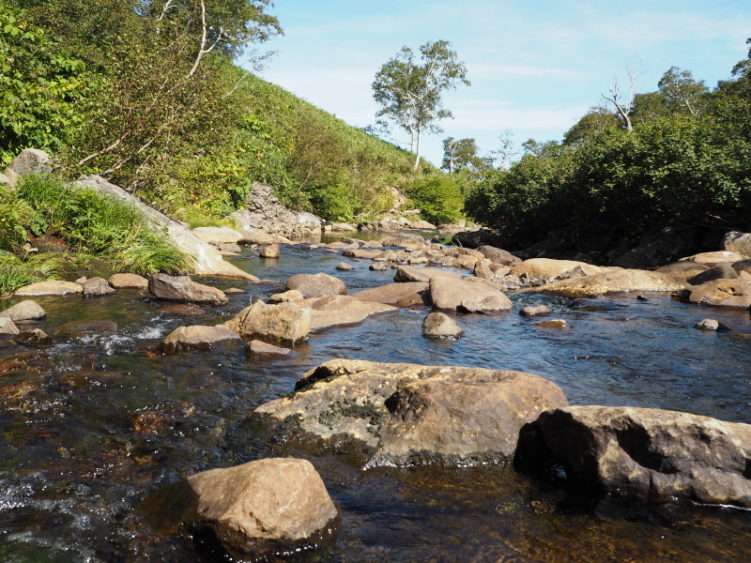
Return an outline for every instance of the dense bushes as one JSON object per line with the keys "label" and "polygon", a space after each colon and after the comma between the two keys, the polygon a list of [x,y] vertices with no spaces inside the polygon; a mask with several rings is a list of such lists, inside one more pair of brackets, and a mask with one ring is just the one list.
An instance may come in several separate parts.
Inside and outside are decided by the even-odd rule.
{"label": "dense bushes", "polygon": [[420,209],[424,218],[430,222],[438,224],[455,222],[461,218],[463,203],[462,187],[457,179],[458,175],[445,175],[433,174],[415,180],[407,190],[407,194],[415,207]]}

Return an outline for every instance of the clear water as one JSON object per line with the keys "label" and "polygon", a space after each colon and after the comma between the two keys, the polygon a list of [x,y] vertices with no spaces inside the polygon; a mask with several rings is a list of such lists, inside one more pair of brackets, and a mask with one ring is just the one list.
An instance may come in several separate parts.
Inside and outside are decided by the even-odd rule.
{"label": "clear water", "polygon": [[[174,315],[174,308],[129,290],[102,299],[39,299],[49,318],[37,324],[55,338],[52,347],[30,351],[0,340],[0,561],[220,561],[226,559],[180,530],[160,528],[142,507],[150,494],[196,471],[237,464],[270,455],[304,455],[318,468],[342,516],[334,546],[305,557],[325,561],[632,561],[751,561],[751,512],[716,507],[631,505],[611,499],[575,498],[563,490],[517,475],[508,467],[480,467],[458,470],[435,468],[397,470],[384,468],[365,472],[346,458],[273,442],[247,416],[259,404],[292,391],[296,379],[310,368],[334,357],[525,370],[551,379],[563,388],[572,404],[635,405],[688,411],[734,421],[751,422],[751,322],[748,314],[685,305],[660,295],[649,295],[646,303],[629,296],[592,300],[576,300],[538,296],[512,296],[516,311],[499,315],[457,317],[466,335],[457,342],[428,341],[420,336],[423,310],[403,310],[311,336],[292,358],[260,362],[249,358],[241,345],[229,345],[214,351],[161,356],[154,350],[165,334],[183,324],[217,324],[243,308],[253,296],[270,296],[291,274],[326,272],[344,279],[351,291],[389,283],[394,272],[369,272],[370,262],[352,260],[320,250],[284,247],[281,260],[260,260],[248,249],[234,263],[267,281],[258,285],[209,278],[207,284],[245,289],[227,305],[188,316]],[[544,302],[569,323],[568,329],[541,329],[515,312],[523,305]],[[104,320],[117,322],[117,334],[76,334],[69,323]],[[717,318],[733,331],[707,334],[691,327],[705,316]],[[355,267],[351,272],[337,272],[334,265],[348,259]]]}

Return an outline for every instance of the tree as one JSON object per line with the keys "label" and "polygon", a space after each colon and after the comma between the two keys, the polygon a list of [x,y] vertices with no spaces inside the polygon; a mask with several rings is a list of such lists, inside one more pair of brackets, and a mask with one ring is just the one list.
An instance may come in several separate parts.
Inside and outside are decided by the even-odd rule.
{"label": "tree", "polygon": [[708,90],[703,81],[695,81],[690,71],[682,70],[673,65],[663,76],[658,83],[659,90],[665,99],[666,104],[672,111],[677,112],[684,110],[689,112],[692,116],[702,112],[701,100],[704,98]]}
{"label": "tree", "polygon": [[563,144],[568,145],[573,145],[581,143],[604,133],[619,126],[618,118],[606,108],[602,106],[595,106],[564,134]]}
{"label": "tree", "polygon": [[628,93],[624,94],[620,91],[617,77],[614,78],[613,84],[609,91],[609,95],[602,95],[603,99],[613,105],[617,114],[622,120],[624,125],[630,133],[633,129],[631,117],[634,108],[635,98],[635,88],[639,73],[629,64],[626,69],[629,85]]}
{"label": "tree", "polygon": [[449,137],[443,140],[444,154],[441,168],[447,170],[450,174],[467,169],[476,171],[488,165],[486,160],[478,156],[478,148],[475,139],[469,138],[456,139]]}
{"label": "tree", "polygon": [[459,82],[469,85],[465,64],[457,60],[457,53],[450,49],[449,41],[440,40],[426,43],[419,48],[419,55],[406,46],[384,64],[377,73],[373,84],[374,98],[383,108],[375,115],[391,120],[410,134],[411,149],[415,154],[413,170],[417,170],[420,160],[420,148],[422,135],[426,132],[439,132],[437,121],[452,117],[452,113],[443,106],[442,96],[445,91],[456,87]]}

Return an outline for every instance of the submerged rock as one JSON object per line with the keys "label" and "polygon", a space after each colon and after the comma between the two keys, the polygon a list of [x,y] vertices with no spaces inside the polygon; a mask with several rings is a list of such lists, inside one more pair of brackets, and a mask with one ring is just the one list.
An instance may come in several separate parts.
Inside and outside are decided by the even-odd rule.
{"label": "submerged rock", "polygon": [[422,325],[422,335],[427,338],[457,338],[462,335],[462,330],[454,319],[443,313],[439,312],[432,312],[424,318]]}
{"label": "submerged rock", "polygon": [[342,271],[349,271],[353,269],[352,265],[346,262],[341,262],[336,265],[336,269]]}
{"label": "submerged rock", "polygon": [[235,558],[244,560],[248,557],[270,556],[292,548],[301,548],[309,541],[308,548],[317,545],[321,537],[337,516],[337,511],[319,475],[311,463],[305,460],[292,458],[270,458],[250,462],[239,466],[205,471],[188,477],[187,483],[195,497],[195,510],[189,521],[200,528],[208,527],[227,552]]}
{"label": "submerged rock", "polygon": [[19,335],[20,331],[15,324],[11,319],[3,316],[0,320],[0,336],[14,336]]}
{"label": "submerged rock", "polygon": [[44,331],[38,328],[23,331],[14,338],[14,341],[18,344],[29,347],[36,347],[45,346],[51,344],[52,340]]}
{"label": "submerged rock", "polygon": [[108,278],[108,281],[111,286],[116,289],[134,289],[144,291],[148,289],[148,279],[142,276],[136,274],[122,273],[114,274]]}
{"label": "submerged rock", "polygon": [[118,325],[113,321],[103,320],[101,321],[71,322],[65,324],[59,328],[58,333],[61,335],[71,337],[78,337],[90,335],[116,334],[119,329]]}
{"label": "submerged rock", "polygon": [[295,343],[304,339],[311,330],[311,314],[310,310],[294,303],[288,302],[272,305],[267,305],[260,300],[242,311],[233,319],[224,324],[225,327],[236,332],[245,337],[257,336]]}
{"label": "submerged rock", "polygon": [[562,467],[569,482],[574,485],[607,491],[626,496],[658,501],[669,500],[675,497],[710,503],[731,504],[751,508],[751,474],[749,470],[751,455],[751,425],[721,421],[713,418],[673,411],[626,407],[579,406],[557,409],[542,413],[538,419],[522,428],[515,458],[516,467],[525,472],[542,472],[556,465]]}
{"label": "submerged rock", "polygon": [[430,293],[433,306],[439,309],[445,309],[473,313],[489,313],[509,310],[513,307],[508,297],[500,291],[481,282],[472,282],[439,276],[430,279]]}
{"label": "submerged rock", "polygon": [[553,319],[549,320],[537,322],[534,326],[546,328],[567,328],[568,324],[566,320],[562,319]]}
{"label": "submerged rock", "polygon": [[520,311],[520,315],[528,317],[533,317],[545,315],[550,314],[551,310],[547,305],[542,304],[535,306],[527,306],[523,307]]}
{"label": "submerged rock", "polygon": [[287,356],[293,353],[292,349],[272,345],[260,340],[255,339],[248,343],[248,349],[252,354],[264,356]]}
{"label": "submerged rock", "polygon": [[15,291],[14,295],[21,297],[54,296],[64,296],[74,294],[79,294],[83,292],[83,288],[80,284],[72,282],[55,280],[48,280],[31,284],[23,287]]}
{"label": "submerged rock", "polygon": [[345,295],[347,292],[347,287],[343,281],[324,273],[317,274],[298,274],[289,278],[286,283],[286,289],[289,290],[297,289],[306,298],[318,297],[336,295]]}
{"label": "submerged rock", "polygon": [[292,424],[301,430],[324,439],[343,435],[365,443],[373,454],[370,465],[417,462],[432,460],[451,464],[478,457],[486,458],[505,457],[513,454],[521,425],[533,420],[544,410],[568,404],[564,394],[555,384],[537,376],[521,372],[459,367],[382,363],[353,360],[332,360],[306,373],[298,382],[292,395],[266,403],[256,409],[255,413],[269,416],[278,423]]}
{"label": "submerged rock", "polygon": [[32,300],[25,300],[1,312],[0,313],[0,318],[9,318],[15,322],[30,320],[40,320],[46,318],[46,311],[38,304]]}
{"label": "submerged rock", "polygon": [[171,301],[215,305],[222,305],[228,302],[226,295],[219,289],[196,282],[187,276],[170,276],[163,274],[157,274],[150,277],[148,289],[156,298]]}
{"label": "submerged rock", "polygon": [[265,258],[270,258],[275,259],[280,257],[280,248],[278,244],[270,244],[263,247],[259,253],[260,257]]}
{"label": "submerged rock", "polygon": [[219,326],[209,326],[193,325],[195,326],[179,327],[163,339],[161,346],[163,351],[168,354],[173,354],[187,349],[208,350],[213,349],[217,343],[234,340],[242,341],[241,337],[235,332],[225,327]]}
{"label": "submerged rock", "polygon": [[86,280],[83,284],[83,293],[84,297],[95,297],[112,295],[117,292],[109,285],[108,281],[100,277],[95,277]]}
{"label": "submerged rock", "polygon": [[715,319],[711,319],[707,318],[709,319],[704,319],[695,324],[694,328],[701,330],[708,331],[718,331],[720,328],[720,323]]}

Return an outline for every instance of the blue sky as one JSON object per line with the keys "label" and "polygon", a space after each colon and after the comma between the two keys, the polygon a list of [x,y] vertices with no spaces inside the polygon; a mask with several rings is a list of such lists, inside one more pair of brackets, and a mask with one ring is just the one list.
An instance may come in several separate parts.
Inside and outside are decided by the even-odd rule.
{"label": "blue sky", "polygon": [[[728,77],[732,66],[746,54],[745,39],[751,36],[751,2],[747,0],[559,1],[545,0],[509,1],[472,0],[278,0],[272,11],[279,19],[286,33],[263,46],[277,52],[260,75],[360,128],[374,122],[378,107],[372,99],[371,83],[378,68],[404,45],[415,48],[428,41],[448,39],[468,68],[472,85],[448,93],[445,98],[456,119],[441,122],[445,133],[429,136],[424,143],[424,156],[440,165],[442,139],[447,136],[475,138],[484,154],[497,147],[499,134],[510,130],[517,145],[531,137],[540,140],[557,139],[609,90],[615,76],[624,85],[627,65],[637,70],[637,91],[654,91],[660,77],[672,64],[688,70],[711,86]],[[395,138],[404,143],[409,140],[405,134],[395,130]]]}

